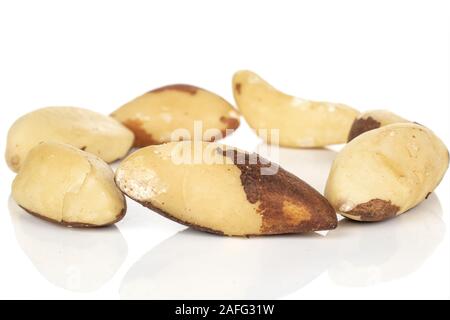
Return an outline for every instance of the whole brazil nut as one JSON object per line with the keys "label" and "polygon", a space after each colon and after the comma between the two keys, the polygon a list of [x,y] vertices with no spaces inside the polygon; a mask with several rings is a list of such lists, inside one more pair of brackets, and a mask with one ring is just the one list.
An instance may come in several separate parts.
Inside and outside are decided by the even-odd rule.
{"label": "whole brazil nut", "polygon": [[[186,140],[194,140],[214,141],[224,137],[239,126],[239,115],[232,105],[219,96],[209,91],[195,86],[183,84],[174,84],[155,89],[144,94],[129,102],[113,112],[112,116],[121,122],[135,133],[135,147],[141,147],[173,141]],[[199,122],[198,137],[194,133],[195,121]]]}
{"label": "whole brazil nut", "polygon": [[355,119],[350,130],[348,138],[348,142],[365,132],[379,128],[388,125],[398,123],[408,123],[411,122],[389,111],[385,110],[372,110],[363,113]]}
{"label": "whole brazil nut", "polygon": [[115,179],[118,186],[126,195],[145,206],[177,222],[208,232],[232,236],[262,235],[296,233],[333,229],[338,225],[335,211],[323,196],[300,179],[255,154],[248,154],[226,146],[213,143],[184,141],[168,143],[141,149],[127,157],[120,165],[116,173]]}
{"label": "whole brazil nut", "polygon": [[67,226],[76,227],[99,227],[113,224],[122,219],[126,211],[126,204],[124,196],[114,183],[114,174],[112,170],[104,161],[92,154],[80,150],[69,145],[56,143],[41,143],[30,151],[12,185],[12,196],[19,206],[31,214],[46,220]]}
{"label": "whole brazil nut", "polygon": [[[308,148],[322,147],[346,142],[350,128],[355,118],[359,115],[358,111],[343,104],[305,100],[281,92],[273,87],[256,74],[250,71],[238,71],[233,78],[233,87],[234,97],[239,110],[252,128],[256,130],[279,130],[279,142],[281,146],[289,147]],[[272,134],[267,137],[260,133],[268,143],[278,143],[278,141],[272,141]]]}
{"label": "whole brazil nut", "polygon": [[366,132],[348,143],[338,155],[333,164],[327,183],[325,195],[335,209],[348,218],[361,221],[379,221],[400,215],[422,202],[439,184],[448,168],[449,162],[448,150],[442,141],[430,130],[423,126],[412,123],[400,123],[386,126]]}
{"label": "whole brazil nut", "polygon": [[7,140],[7,145],[5,157],[9,166],[13,171],[18,172],[29,151],[41,142],[52,142],[65,143],[96,155],[105,161],[109,163],[124,157],[132,146],[134,138],[133,133],[116,120],[108,116],[97,113],[86,109],[73,107],[49,107],[36,110],[23,116],[16,121],[9,130]]}

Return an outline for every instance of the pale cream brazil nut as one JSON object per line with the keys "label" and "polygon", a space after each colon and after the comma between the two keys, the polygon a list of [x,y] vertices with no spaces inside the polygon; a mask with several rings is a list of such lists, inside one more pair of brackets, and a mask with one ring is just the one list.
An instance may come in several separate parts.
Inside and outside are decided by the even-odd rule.
{"label": "pale cream brazil nut", "polygon": [[400,215],[422,202],[439,184],[448,168],[449,162],[448,150],[441,140],[430,130],[423,126],[412,123],[401,123],[387,126],[369,131],[359,136],[346,145],[334,161],[327,183],[325,193],[326,197],[338,212],[351,219],[362,221],[380,221]]}
{"label": "pale cream brazil nut", "polygon": [[[277,167],[254,154],[250,155],[231,148],[212,143],[184,141],[168,143],[156,146],[150,146],[139,150],[129,156],[120,164],[115,177],[116,183],[125,194],[147,207],[171,219],[204,231],[220,234],[238,236],[295,233],[334,229],[338,223],[335,211],[323,196],[300,179],[280,168],[276,171]],[[196,160],[193,155],[197,147],[202,156],[202,161]],[[257,160],[252,162],[250,156]],[[274,175],[264,175],[270,172]]]}
{"label": "pale cream brazil nut", "polygon": [[[186,140],[194,140],[215,141],[230,133],[239,126],[239,115],[232,105],[221,97],[209,91],[195,86],[184,84],[174,84],[152,90],[134,99],[113,112],[111,115],[133,131],[136,137],[134,147],[141,147],[173,141]],[[198,136],[193,135],[196,121],[198,126]]]}
{"label": "pale cream brazil nut", "polygon": [[56,143],[41,143],[30,151],[12,185],[12,198],[26,211],[40,218],[68,226],[79,227],[98,227],[112,224],[122,219],[126,211],[126,203],[123,195],[114,182],[114,175],[112,170],[104,161],[92,154],[80,150],[69,145]]}
{"label": "pale cream brazil nut", "polygon": [[[358,116],[359,112],[343,104],[335,103],[311,101],[288,95],[276,89],[253,72],[249,71],[238,71],[233,78],[233,92],[239,110],[251,127],[256,130],[279,129],[279,142],[281,146],[305,148],[320,147],[347,142],[347,137],[354,119]],[[270,143],[274,143],[271,135],[259,134]]]}
{"label": "pale cream brazil nut", "polygon": [[125,156],[131,147],[134,139],[133,133],[116,120],[108,116],[97,113],[86,109],[73,107],[48,107],[36,110],[23,116],[16,121],[9,130],[7,140],[7,145],[5,157],[8,165],[13,171],[18,172],[28,152],[35,146],[41,142],[53,142],[66,143],[78,148],[94,154],[98,156],[107,162],[112,162]]}
{"label": "pale cream brazil nut", "polygon": [[350,130],[348,141],[349,142],[358,136],[365,132],[382,127],[388,125],[398,123],[407,123],[411,122],[387,110],[372,110],[363,113],[355,119]]}

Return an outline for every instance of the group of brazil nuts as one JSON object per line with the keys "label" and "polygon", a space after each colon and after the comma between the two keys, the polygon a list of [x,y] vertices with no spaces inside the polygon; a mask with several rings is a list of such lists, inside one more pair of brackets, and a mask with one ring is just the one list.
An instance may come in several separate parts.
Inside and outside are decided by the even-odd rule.
{"label": "group of brazil nuts", "polygon": [[[233,78],[233,92],[238,110],[218,95],[194,86],[181,84],[171,85],[152,90],[124,105],[109,116],[74,107],[50,107],[36,110],[21,117],[10,128],[7,141],[6,160],[10,168],[18,173],[12,185],[12,197],[26,211],[38,217],[70,227],[98,227],[114,224],[124,217],[126,210],[124,195],[171,219],[204,231],[231,236],[240,236],[299,233],[337,228],[337,212],[350,219],[361,221],[379,221],[398,216],[422,202],[439,184],[448,168],[449,154],[443,142],[427,127],[404,119],[388,111],[379,110],[362,113],[342,104],[304,100],[279,92],[252,71],[238,71]],[[329,176],[324,196],[296,176],[282,169],[271,175],[262,174],[262,169],[272,164],[258,156],[213,142],[239,127],[241,114],[254,130],[279,129],[279,145],[294,148],[316,148],[336,144],[347,143],[336,157]],[[176,162],[180,150],[190,151],[196,148],[216,161],[210,163],[190,161]],[[108,164],[126,156],[132,147],[141,148],[122,160],[115,174]],[[197,121],[201,121],[203,134],[199,142],[192,139]],[[181,128],[185,129],[174,139],[173,131]],[[269,135],[265,142],[274,144]]]}

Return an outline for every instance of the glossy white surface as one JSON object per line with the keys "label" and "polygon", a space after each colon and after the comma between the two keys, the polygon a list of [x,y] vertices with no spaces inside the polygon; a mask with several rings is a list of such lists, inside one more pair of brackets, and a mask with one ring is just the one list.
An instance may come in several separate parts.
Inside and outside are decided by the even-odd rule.
{"label": "glossy white surface", "polygon": [[[232,73],[241,68],[253,69],[281,90],[306,98],[344,102],[358,109],[388,108],[402,116],[429,126],[450,146],[450,139],[448,5],[443,1],[417,3],[382,1],[364,3],[360,1],[316,1],[305,4],[295,1],[229,1],[218,3],[195,1],[202,9],[184,1],[124,2],[101,1],[63,3],[58,1],[14,1],[0,4],[0,62],[1,150],[5,149],[6,131],[17,117],[36,108],[51,105],[73,105],[90,108],[107,114],[123,103],[150,89],[173,82],[192,83],[214,91],[233,102],[230,85]],[[115,227],[96,230],[67,229],[34,218],[18,207],[10,197],[10,185],[14,176],[4,163],[0,167],[2,179],[0,186],[0,298],[88,299],[155,298],[267,298],[281,299],[344,298],[450,298],[450,292],[450,178],[448,173],[437,191],[418,207],[395,219],[375,224],[361,224],[342,219],[337,229],[328,233],[245,239],[220,237],[193,231],[166,219],[128,200],[128,215]],[[322,192],[333,159],[340,146],[321,150],[279,149],[279,163]],[[226,142],[250,151],[257,149],[259,141],[244,123]]]}

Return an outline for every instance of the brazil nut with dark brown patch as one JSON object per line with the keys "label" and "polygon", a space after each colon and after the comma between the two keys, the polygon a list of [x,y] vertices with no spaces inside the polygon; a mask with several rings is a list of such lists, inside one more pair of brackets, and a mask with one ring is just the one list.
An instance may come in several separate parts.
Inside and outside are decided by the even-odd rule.
{"label": "brazil nut with dark brown patch", "polygon": [[[300,179],[274,164],[269,162],[255,154],[250,154],[228,147],[214,143],[185,141],[168,143],[144,148],[132,154],[122,162],[117,171],[115,179],[118,186],[126,195],[157,212],[176,221],[204,231],[233,236],[266,235],[275,234],[298,233],[333,229],[338,225],[335,210],[322,195]],[[201,161],[197,158],[201,153]]]}
{"label": "brazil nut with dark brown patch", "polygon": [[359,204],[353,209],[348,212],[345,216],[352,216],[357,217],[357,220],[368,221],[373,222],[385,220],[396,216],[396,215],[400,210],[399,206],[394,205],[389,201],[378,199],[374,199],[365,203]]}
{"label": "brazil nut with dark brown patch", "polygon": [[350,130],[348,138],[348,143],[354,139],[365,132],[369,131],[388,125],[398,123],[408,123],[409,121],[389,111],[385,110],[371,110],[363,113],[355,119]]}
{"label": "brazil nut with dark brown patch", "polygon": [[382,221],[403,214],[423,201],[438,186],[446,172],[449,164],[448,150],[442,141],[430,130],[425,127],[412,123],[396,123],[366,132],[346,145],[336,158],[333,164],[327,183],[325,195],[335,209],[348,218],[360,221]]}
{"label": "brazil nut with dark brown patch", "polygon": [[135,119],[129,119],[122,123],[134,133],[134,147],[144,147],[149,145],[158,144],[159,144],[158,141],[154,140],[151,134],[147,133],[147,132],[143,127],[143,123],[141,120]]}
{"label": "brazil nut with dark brown patch", "polygon": [[[232,105],[221,97],[209,91],[195,86],[184,84],[174,84],[152,90],[123,105],[111,115],[135,133],[135,147],[141,147],[173,141],[191,140],[215,141],[230,133],[239,126],[239,115]],[[198,132],[197,137],[194,132]]]}
{"label": "brazil nut with dark brown patch", "polygon": [[371,117],[367,117],[369,118],[359,118],[354,121],[349,134],[348,141],[349,142],[351,141],[358,136],[367,131],[368,131],[379,128],[382,124]]}

